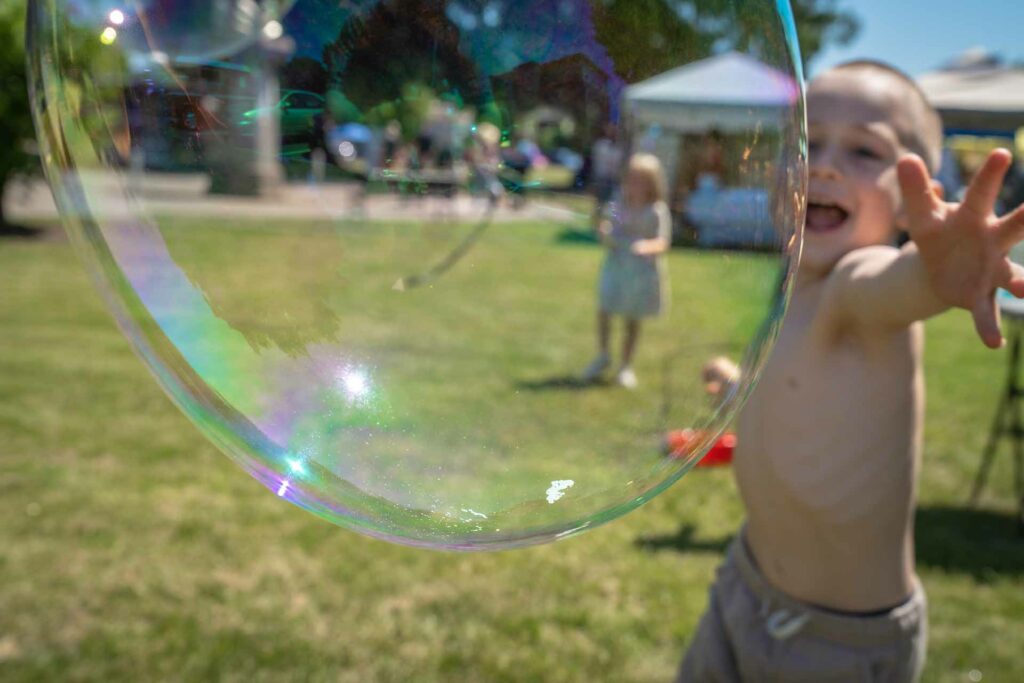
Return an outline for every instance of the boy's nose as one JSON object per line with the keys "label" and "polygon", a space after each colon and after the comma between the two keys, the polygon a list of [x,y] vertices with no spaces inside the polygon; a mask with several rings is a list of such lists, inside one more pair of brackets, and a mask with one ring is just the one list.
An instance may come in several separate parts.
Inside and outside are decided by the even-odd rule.
{"label": "boy's nose", "polygon": [[830,149],[824,148],[820,148],[814,150],[809,156],[809,173],[812,178],[826,178],[831,179],[839,177],[841,174],[835,162],[835,155]]}

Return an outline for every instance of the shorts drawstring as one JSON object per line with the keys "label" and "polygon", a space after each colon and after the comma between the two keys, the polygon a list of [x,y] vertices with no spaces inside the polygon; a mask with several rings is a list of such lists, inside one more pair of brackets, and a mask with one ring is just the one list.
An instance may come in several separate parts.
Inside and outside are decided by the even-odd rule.
{"label": "shorts drawstring", "polygon": [[765,621],[765,627],[768,634],[777,640],[782,641],[789,639],[799,633],[812,617],[807,612],[794,612],[784,608],[772,612]]}

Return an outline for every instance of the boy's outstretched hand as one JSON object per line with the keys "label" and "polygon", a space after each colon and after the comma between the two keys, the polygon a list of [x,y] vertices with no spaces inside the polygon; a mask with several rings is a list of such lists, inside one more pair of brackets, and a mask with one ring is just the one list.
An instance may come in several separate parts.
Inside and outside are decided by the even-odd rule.
{"label": "boy's outstretched hand", "polygon": [[1003,344],[994,290],[1002,287],[1019,298],[1024,298],[1024,268],[1007,259],[1009,249],[1024,238],[1024,204],[1002,218],[995,216],[994,207],[1004,178],[1013,158],[1007,150],[996,150],[990,155],[969,186],[962,204],[946,203],[934,190],[929,172],[923,161],[914,154],[900,159],[897,167],[908,223],[907,232],[917,248],[935,294],[946,304],[971,311],[979,337],[989,348],[1000,348]]}

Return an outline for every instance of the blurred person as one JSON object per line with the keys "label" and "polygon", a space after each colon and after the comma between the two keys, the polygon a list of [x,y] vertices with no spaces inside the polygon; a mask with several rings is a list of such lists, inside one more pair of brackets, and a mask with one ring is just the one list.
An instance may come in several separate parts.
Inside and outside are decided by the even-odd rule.
{"label": "blurred person", "polygon": [[592,382],[600,378],[611,363],[609,350],[612,316],[622,317],[625,326],[621,360],[615,378],[619,385],[633,390],[638,383],[632,364],[640,334],[642,320],[661,315],[668,293],[663,254],[670,248],[671,220],[665,200],[666,193],[664,171],[658,158],[649,154],[636,154],[629,159],[623,182],[621,202],[612,203],[608,217],[600,222],[598,233],[607,250],[599,281],[599,308],[597,326],[598,354],[582,375],[584,381]]}
{"label": "blurred person", "polygon": [[1007,177],[1003,197],[1004,206],[1010,207],[1017,206],[1024,203],[1024,156],[1017,156],[1013,165]]}
{"label": "blurred person", "polygon": [[512,192],[512,204],[514,208],[521,208],[525,201],[528,175],[534,163],[534,159],[531,153],[536,146],[529,138],[515,134],[510,145],[502,149],[502,164],[510,172],[506,178]]}
{"label": "blurred person", "polygon": [[328,134],[335,126],[335,121],[329,111],[325,110],[314,116],[309,140],[310,154],[310,169],[308,180],[313,183],[321,183],[325,180],[327,160],[333,160],[335,151],[329,149]]}
{"label": "blurred person", "polygon": [[685,211],[686,201],[690,194],[700,188],[719,188],[723,186],[725,174],[724,137],[718,129],[711,129],[701,138],[697,154],[689,154],[687,149],[681,144],[680,155],[684,160],[676,178],[672,199],[673,209],[679,212]]}
{"label": "blurred person", "polygon": [[[947,204],[931,175],[938,169],[942,140],[941,120],[917,86],[904,74],[882,63],[861,61],[838,66],[813,80],[808,91],[810,178],[804,247],[787,316],[762,376],[738,418],[734,470],[747,515],[710,592],[710,604],[694,635],[679,672],[678,681],[917,681],[921,674],[927,645],[927,601],[914,567],[913,513],[921,450],[924,402],[922,366],[923,320],[953,307],[969,309],[983,344],[994,349],[1003,344],[993,293],[998,286],[1024,297],[1024,270],[1009,263],[1006,252],[1024,236],[1024,206],[1000,220],[992,210],[1011,157],[1003,150],[990,154],[959,204]],[[705,381],[710,392],[732,392],[741,371],[730,359],[716,358],[705,367]],[[906,229],[912,240],[899,248],[892,245],[898,229]]]}
{"label": "blurred person", "polygon": [[614,123],[607,123],[602,136],[594,142],[591,152],[592,185],[595,198],[595,204],[592,216],[592,224],[595,231],[599,228],[601,219],[608,203],[611,199],[620,174],[623,158],[623,152],[617,141],[617,129]]}
{"label": "blurred person", "polygon": [[398,120],[392,119],[385,125],[383,136],[383,151],[382,166],[387,169],[399,167],[400,155],[402,144],[402,129],[401,124]]}
{"label": "blurred person", "polygon": [[696,152],[692,142],[681,136],[679,144],[679,153],[680,163],[674,181],[670,199],[670,208],[679,221],[677,229],[684,240],[694,242],[699,238],[699,229],[689,216],[687,211],[691,197],[696,192],[716,193],[724,184],[725,171],[724,154],[724,138],[719,130],[714,128],[709,130],[700,138]]}
{"label": "blurred person", "polygon": [[497,204],[504,193],[504,189],[498,177],[499,168],[501,164],[500,147],[500,130],[491,123],[483,122],[476,127],[475,138],[476,145],[470,150],[469,159],[472,166],[478,187],[483,190],[492,206]]}
{"label": "blurred person", "polygon": [[940,166],[935,178],[942,186],[945,197],[952,199],[962,197],[962,193],[965,188],[964,175],[962,165],[953,149],[946,147],[942,150]]}

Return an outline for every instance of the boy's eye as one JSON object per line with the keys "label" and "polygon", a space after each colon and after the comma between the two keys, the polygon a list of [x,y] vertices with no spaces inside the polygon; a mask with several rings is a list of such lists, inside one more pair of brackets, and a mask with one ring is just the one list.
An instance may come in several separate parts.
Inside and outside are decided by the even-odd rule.
{"label": "boy's eye", "polygon": [[866,146],[856,146],[853,153],[859,158],[874,160],[879,160],[883,157],[875,150]]}

